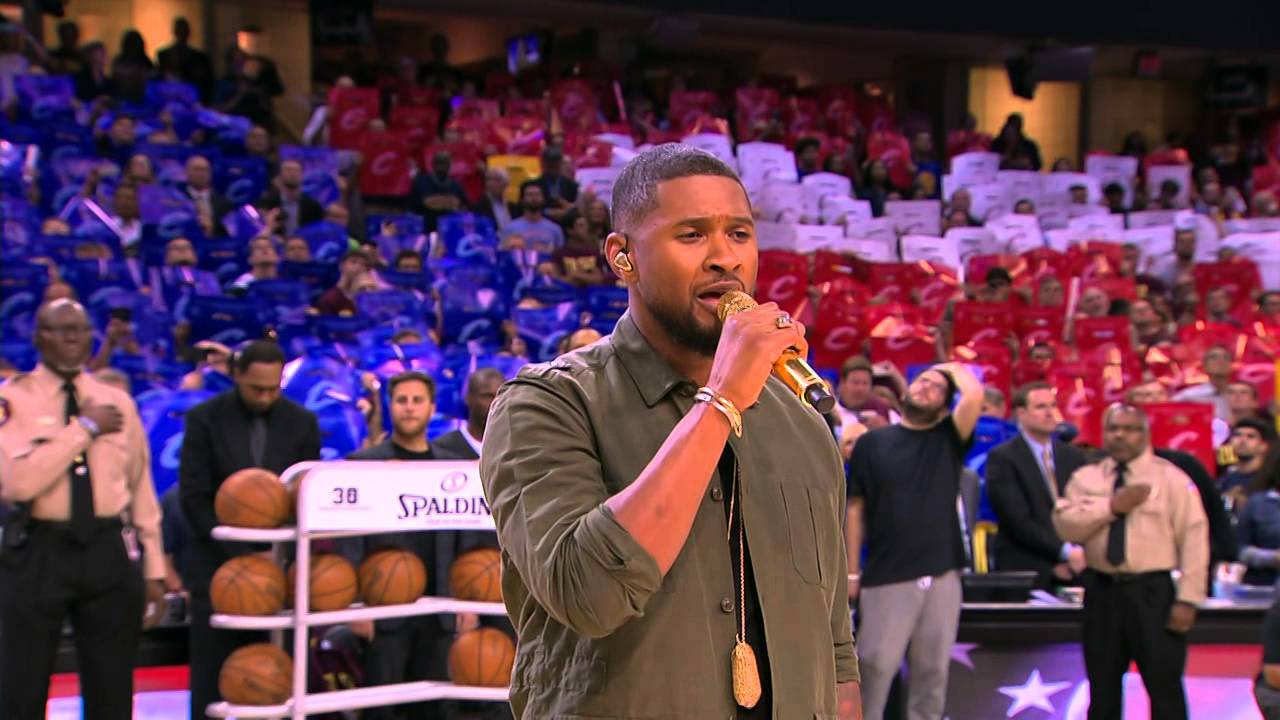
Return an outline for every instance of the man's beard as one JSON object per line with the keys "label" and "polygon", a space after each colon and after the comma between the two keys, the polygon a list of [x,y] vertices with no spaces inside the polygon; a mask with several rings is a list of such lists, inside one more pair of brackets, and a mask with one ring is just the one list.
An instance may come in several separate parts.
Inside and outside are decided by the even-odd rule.
{"label": "man's beard", "polygon": [[915,403],[908,395],[901,400],[904,419],[908,420],[911,424],[924,426],[934,424],[944,416],[947,408],[943,405],[932,407],[922,406]]}
{"label": "man's beard", "polygon": [[718,321],[711,328],[697,322],[694,307],[677,308],[660,302],[650,302],[649,307],[651,313],[665,331],[678,344],[705,357],[714,357],[719,343],[722,327]]}

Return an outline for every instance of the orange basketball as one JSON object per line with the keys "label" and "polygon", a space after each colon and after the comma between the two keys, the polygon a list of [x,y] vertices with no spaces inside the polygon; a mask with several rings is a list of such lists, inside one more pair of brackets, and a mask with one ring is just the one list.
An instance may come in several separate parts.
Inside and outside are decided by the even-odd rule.
{"label": "orange basketball", "polygon": [[515,644],[502,630],[488,627],[480,628],[459,634],[453,643],[448,653],[448,664],[449,676],[455,684],[472,686],[505,687],[509,685],[515,654]]}
{"label": "orange basketball", "polygon": [[214,574],[210,586],[210,601],[215,612],[236,615],[271,615],[281,611],[285,598],[285,574],[277,564],[259,555],[244,555],[228,559]]}
{"label": "orange basketball", "polygon": [[358,570],[360,594],[364,603],[370,606],[412,603],[424,594],[427,580],[426,570],[420,558],[414,553],[399,548],[387,548],[372,553],[363,560]]}
{"label": "orange basketball", "polygon": [[286,523],[292,513],[288,491],[275,473],[259,468],[248,468],[236,472],[225,479],[219,488],[215,497],[215,511],[220,524],[245,528],[276,528]]}
{"label": "orange basketball", "polygon": [[[314,612],[332,611],[346,608],[355,601],[358,590],[356,572],[349,562],[339,555],[330,553],[323,553],[312,556],[309,583],[309,611]],[[289,568],[287,582],[287,601],[292,606],[296,581],[296,563]]]}
{"label": "orange basketball", "polygon": [[223,664],[218,677],[218,690],[224,701],[235,704],[260,706],[282,704],[292,697],[292,660],[281,648],[268,643],[256,643],[239,648],[232,653]]}
{"label": "orange basketball", "polygon": [[501,577],[501,557],[499,549],[482,547],[470,550],[458,556],[451,565],[449,579],[450,592],[456,599],[492,602],[502,602]]}

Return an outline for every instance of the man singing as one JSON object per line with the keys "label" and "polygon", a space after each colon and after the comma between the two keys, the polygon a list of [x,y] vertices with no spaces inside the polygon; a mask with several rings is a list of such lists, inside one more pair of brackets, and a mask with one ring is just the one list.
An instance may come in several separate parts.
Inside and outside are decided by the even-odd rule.
{"label": "man singing", "polygon": [[605,241],[605,256],[629,292],[629,309],[608,339],[525,371],[502,389],[492,408],[484,439],[480,471],[504,551],[503,596],[519,638],[510,699],[516,718],[589,717],[858,717],[858,673],[849,617],[841,523],[843,477],[840,456],[825,422],[770,375],[772,362],[788,347],[805,354],[804,328],[770,302],[718,321],[716,304],[726,292],[754,289],[759,254],[750,204],[736,173],[713,156],[687,146],[665,145],[642,153],[622,170],[612,194],[615,230]]}

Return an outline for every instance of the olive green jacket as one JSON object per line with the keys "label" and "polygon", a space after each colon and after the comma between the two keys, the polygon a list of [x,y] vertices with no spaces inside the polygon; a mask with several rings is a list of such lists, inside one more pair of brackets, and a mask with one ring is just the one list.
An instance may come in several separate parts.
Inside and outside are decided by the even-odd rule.
{"label": "olive green jacket", "polygon": [[[519,637],[510,698],[516,718],[733,718],[736,708],[731,691],[730,654],[735,642],[735,594],[720,479],[689,477],[707,489],[684,547],[665,578],[649,555],[602,503],[636,479],[692,404],[695,386],[677,375],[651,348],[628,315],[623,317],[611,337],[550,363],[528,367],[501,389],[489,415],[481,460],[481,478],[496,521],[502,551],[504,600]],[[757,404],[743,413],[744,435],[729,441],[740,463],[745,524],[770,659],[774,718],[835,718],[837,684],[859,680],[847,598],[845,549],[842,530],[845,502],[843,467],[830,430],[818,414],[800,403],[777,379],[770,379]]]}

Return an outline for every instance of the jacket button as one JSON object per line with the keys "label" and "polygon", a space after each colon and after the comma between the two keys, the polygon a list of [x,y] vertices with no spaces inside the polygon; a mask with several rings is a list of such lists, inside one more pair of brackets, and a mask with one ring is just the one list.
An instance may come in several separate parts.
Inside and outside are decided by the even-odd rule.
{"label": "jacket button", "polygon": [[721,502],[723,499],[723,490],[718,486],[716,486],[711,489],[710,494],[711,499],[716,502]]}
{"label": "jacket button", "polygon": [[734,604],[732,598],[728,597],[723,597],[720,603],[721,610],[725,613],[732,613],[734,610]]}

